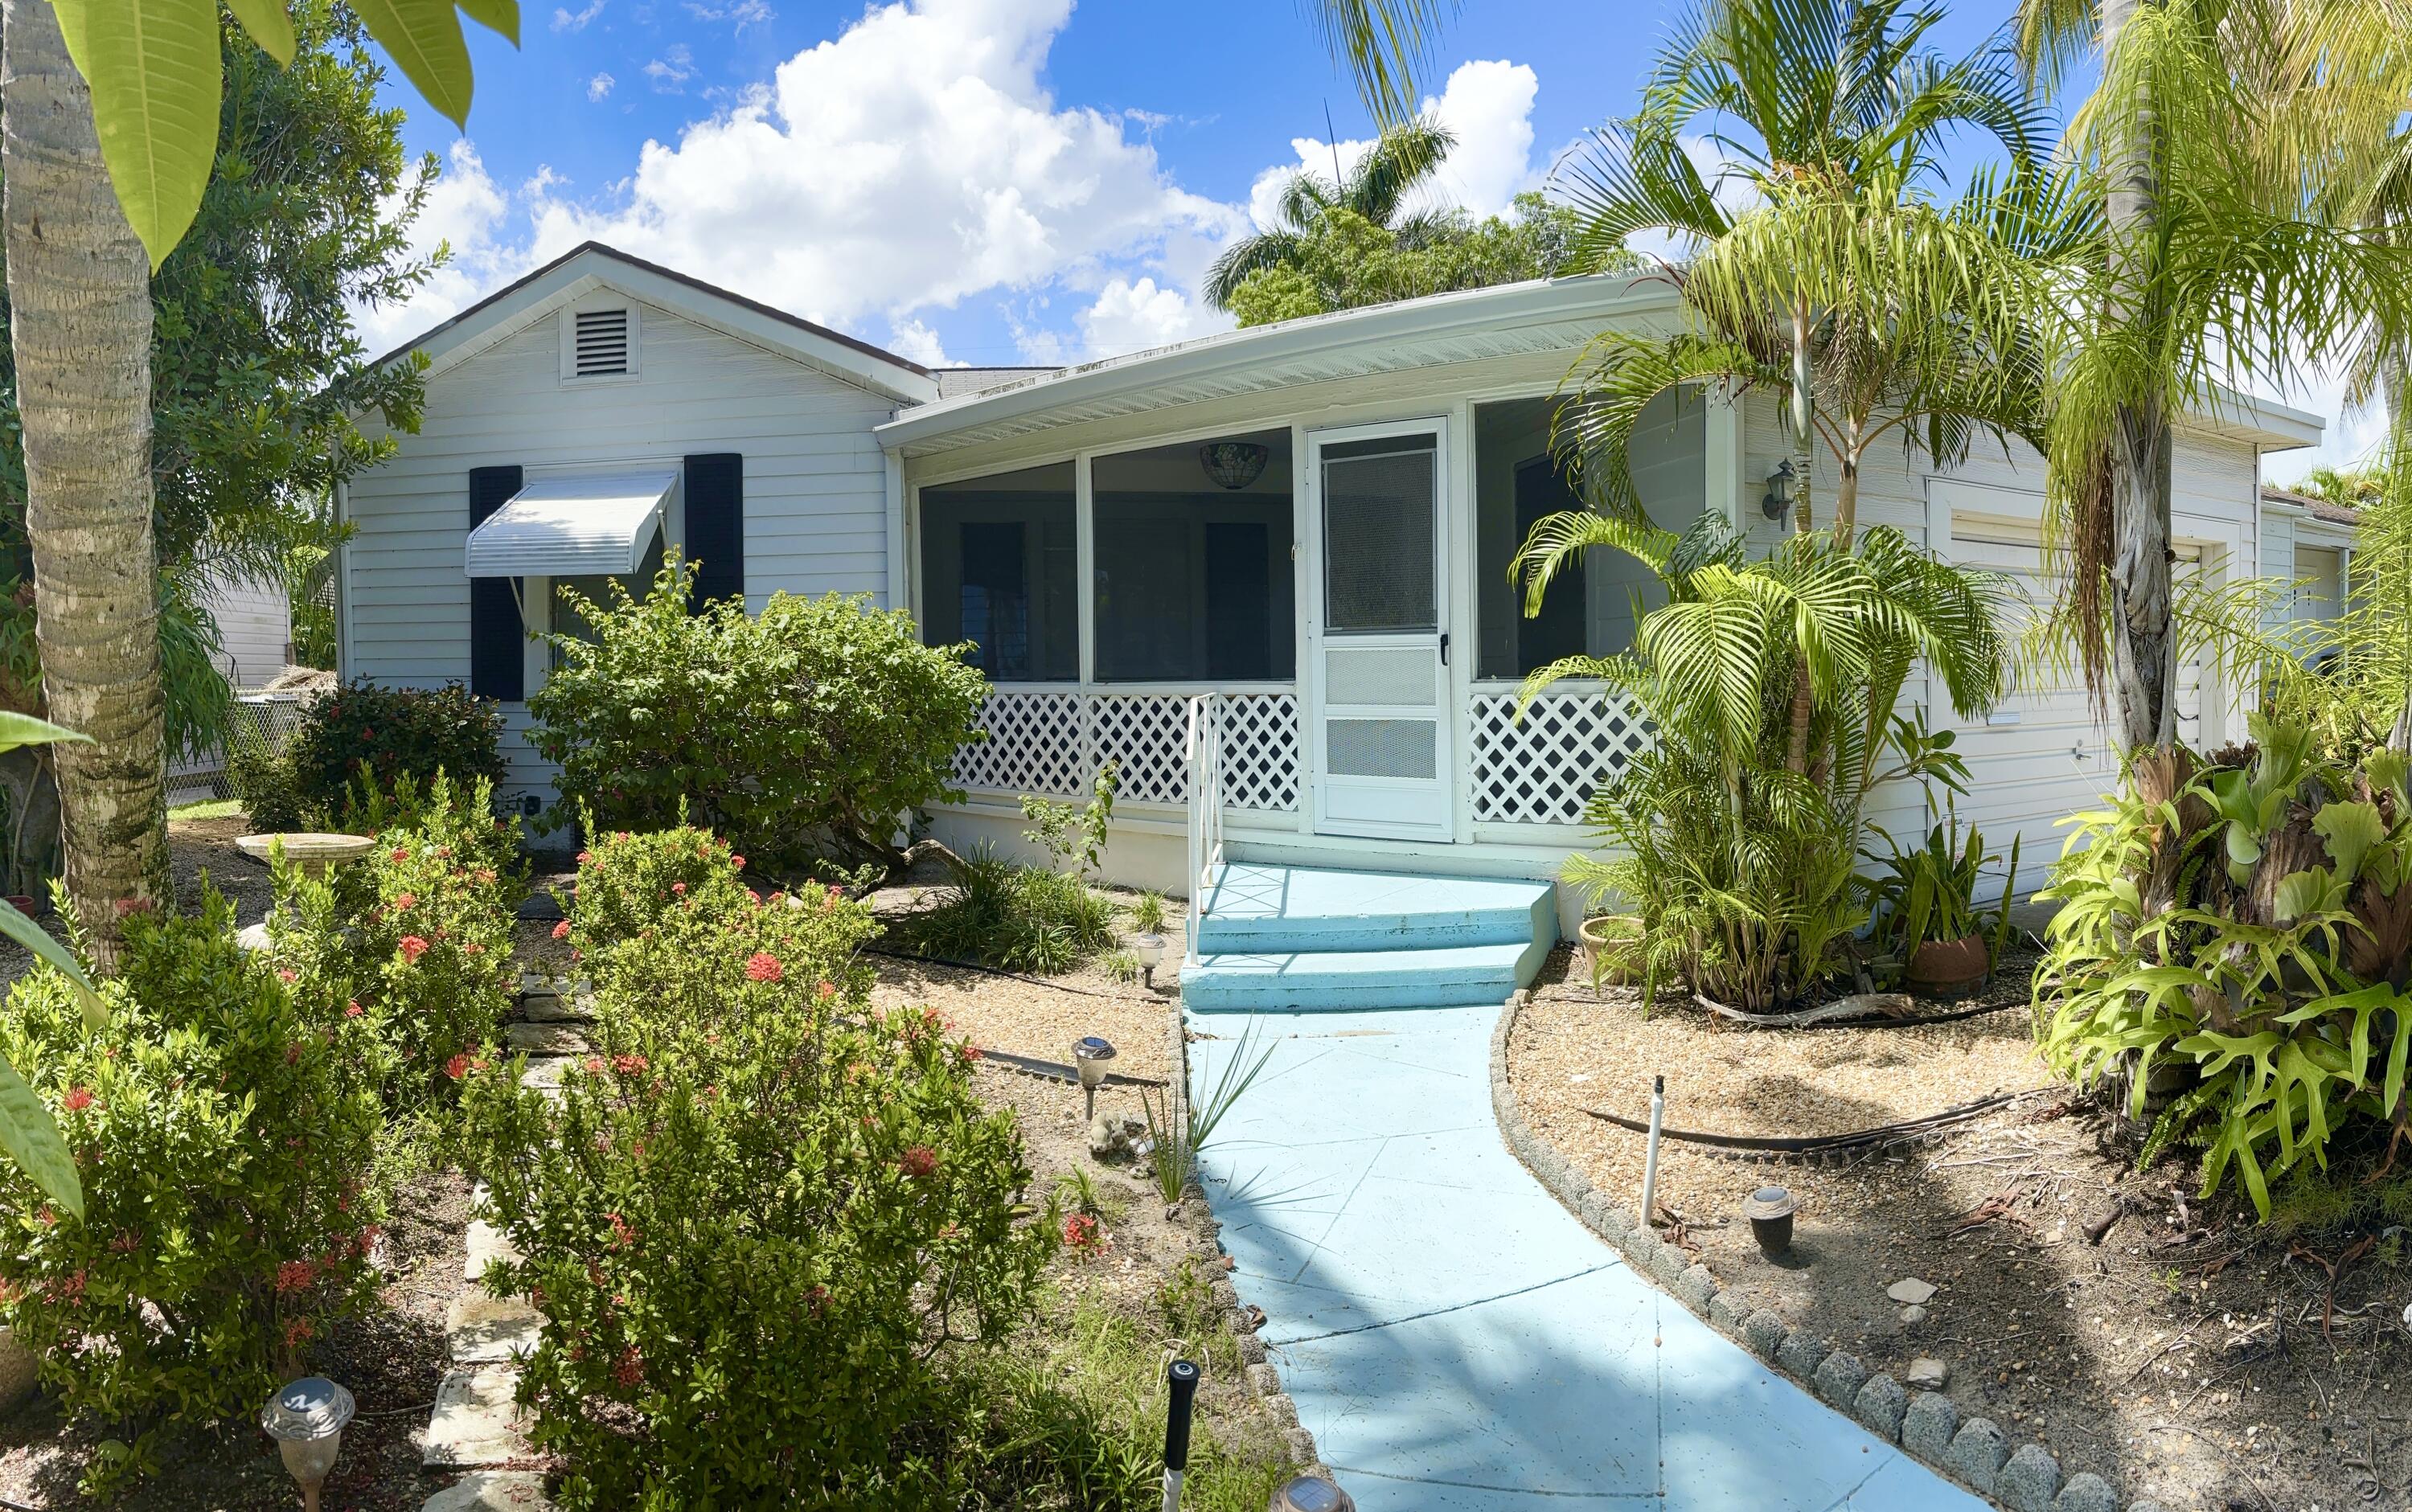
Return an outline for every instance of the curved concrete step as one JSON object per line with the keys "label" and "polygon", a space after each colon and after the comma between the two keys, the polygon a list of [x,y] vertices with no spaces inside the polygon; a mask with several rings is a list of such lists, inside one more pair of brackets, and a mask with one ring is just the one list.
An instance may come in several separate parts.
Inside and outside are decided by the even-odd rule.
{"label": "curved concrete step", "polygon": [[1554,888],[1549,883],[1320,870],[1237,862],[1228,865],[1213,891],[1197,934],[1199,952],[1217,955],[1390,950],[1555,941]]}
{"label": "curved concrete step", "polygon": [[1184,970],[1180,987],[1184,1006],[1197,1012],[1252,1012],[1294,1009],[1357,1010],[1392,1008],[1497,1006],[1537,971],[1551,946],[1548,940],[1409,949],[1325,950],[1274,954],[1217,954]]}

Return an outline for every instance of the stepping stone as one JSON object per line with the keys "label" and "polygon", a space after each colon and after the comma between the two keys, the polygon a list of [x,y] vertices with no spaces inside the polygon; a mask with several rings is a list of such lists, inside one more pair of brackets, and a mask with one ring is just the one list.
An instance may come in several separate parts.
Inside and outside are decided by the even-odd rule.
{"label": "stepping stone", "polygon": [[572,1057],[565,1055],[531,1060],[521,1079],[522,1087],[537,1090],[557,1105],[564,1095],[562,1086],[565,1069],[572,1064]]}
{"label": "stepping stone", "polygon": [[462,1477],[457,1483],[435,1493],[424,1502],[420,1512],[548,1512],[552,1505],[544,1490],[544,1477],[540,1473],[518,1471],[477,1471]]}
{"label": "stepping stone", "polygon": [[572,1055],[588,1051],[591,1047],[582,1030],[575,1025],[558,1022],[515,1022],[506,1025],[506,1045],[511,1050],[548,1055]]}
{"label": "stepping stone", "polygon": [[1912,1306],[1921,1306],[1929,1301],[1936,1295],[1938,1288],[1929,1282],[1913,1277],[1897,1282],[1888,1289],[1887,1295],[1892,1301]]}
{"label": "stepping stone", "polygon": [[489,1264],[493,1261],[518,1262],[522,1257],[503,1231],[483,1218],[471,1220],[465,1235],[464,1278],[473,1283],[480,1281]]}
{"label": "stepping stone", "polygon": [[243,927],[237,931],[235,937],[239,947],[249,952],[264,952],[271,947],[271,939],[267,924],[262,922]]}
{"label": "stepping stone", "polygon": [[527,1457],[535,1452],[524,1435],[525,1418],[513,1401],[521,1372],[509,1365],[483,1364],[457,1367],[448,1372],[440,1384],[429,1425],[419,1437],[423,1466],[432,1469],[477,1469]]}
{"label": "stepping stone", "polygon": [[520,1298],[497,1298],[480,1286],[471,1286],[456,1296],[447,1313],[446,1330],[452,1360],[463,1363],[494,1363],[522,1358],[536,1352],[545,1318],[537,1309]]}
{"label": "stepping stone", "polygon": [[591,999],[570,998],[547,994],[527,996],[522,1000],[520,1013],[522,1020],[532,1024],[585,1023],[592,1021]]}

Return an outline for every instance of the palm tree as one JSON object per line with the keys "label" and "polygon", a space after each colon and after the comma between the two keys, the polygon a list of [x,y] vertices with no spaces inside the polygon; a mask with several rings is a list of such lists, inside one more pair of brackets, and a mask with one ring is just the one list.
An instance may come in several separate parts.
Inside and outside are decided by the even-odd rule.
{"label": "palm tree", "polygon": [[[1702,0],[1684,20],[1656,64],[1635,118],[1594,131],[1589,149],[1557,174],[1559,192],[1590,221],[1577,250],[1578,267],[1614,256],[1635,234],[1667,234],[1698,250],[1702,262],[1734,232],[1741,214],[1728,201],[1781,202],[1814,220],[1846,203],[1873,205],[1913,198],[1940,180],[1937,154],[1947,134],[1964,127],[1993,137],[2021,164],[2039,156],[2049,144],[2048,124],[2028,100],[2010,58],[1997,47],[1949,60],[1926,42],[1941,10],[1905,0]],[[1787,369],[1786,420],[1798,474],[1797,520],[1804,532],[1811,523],[1809,477],[1817,431],[1816,370],[1837,288],[1818,285],[1831,271],[1814,258],[1768,258],[1764,246],[1726,259],[1737,278],[1719,298],[1752,328],[1757,355]],[[1685,149],[1686,139],[1706,140],[1726,163],[1713,183]]]}
{"label": "palm tree", "polygon": [[1202,296],[1215,309],[1228,310],[1240,286],[1250,274],[1264,269],[1304,264],[1307,244],[1330,213],[1346,210],[1391,233],[1396,245],[1410,250],[1449,233],[1453,223],[1447,212],[1427,210],[1398,218],[1408,196],[1430,179],[1457,140],[1450,129],[1427,117],[1383,130],[1371,149],[1336,182],[1304,168],[1289,175],[1278,201],[1274,227],[1232,243],[1208,270]]}
{"label": "palm tree", "polygon": [[2072,126],[2073,156],[2105,210],[2103,250],[2068,290],[2092,322],[2057,376],[2048,450],[2051,503],[2074,561],[2069,610],[2089,683],[2109,693],[2123,751],[2166,750],[2175,739],[2178,639],[2170,543],[2171,417],[2220,404],[2229,388],[2256,378],[2281,384],[2404,339],[2411,263],[2384,232],[2341,213],[2336,178],[2373,118],[2365,73],[2334,63],[2387,55],[2386,7],[2337,0],[2022,0],[2020,46],[2035,75],[2049,84],[2070,59],[2098,50],[2102,80]]}
{"label": "palm tree", "polygon": [[153,534],[150,259],[122,210],[102,154],[87,85],[72,62],[49,0],[7,0],[0,25],[0,167],[15,373],[23,424],[27,535],[32,547],[37,621],[48,716],[92,738],[56,750],[65,829],[66,887],[90,933],[97,965],[110,966],[122,911],[169,896],[165,829],[165,703],[160,676],[158,579]]}

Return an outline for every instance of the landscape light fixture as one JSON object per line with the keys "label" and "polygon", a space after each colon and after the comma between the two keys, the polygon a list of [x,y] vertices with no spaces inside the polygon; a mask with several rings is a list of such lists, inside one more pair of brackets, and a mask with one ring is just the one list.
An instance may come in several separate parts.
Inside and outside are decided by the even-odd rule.
{"label": "landscape light fixture", "polygon": [[1798,1200],[1784,1186],[1769,1185],[1758,1189],[1741,1204],[1741,1209],[1763,1255],[1771,1260],[1781,1259],[1791,1248],[1795,1214],[1798,1210]]}
{"label": "landscape light fixture", "polygon": [[1318,1477],[1302,1475],[1291,1479],[1276,1491],[1269,1505],[1269,1512],[1355,1512],[1355,1504],[1346,1491],[1332,1482]]}
{"label": "landscape light fixture", "polygon": [[321,1490],[339,1454],[342,1431],[355,1415],[356,1403],[350,1391],[325,1377],[310,1376],[288,1382],[261,1408],[260,1426],[277,1442],[284,1464],[302,1490],[305,1512],[319,1512]]}
{"label": "landscape light fixture", "polygon": [[1081,1038],[1073,1046],[1073,1059],[1079,1080],[1086,1098],[1086,1116],[1093,1120],[1095,1116],[1095,1100],[1097,1090],[1104,1082],[1108,1074],[1108,1064],[1117,1055],[1114,1047],[1102,1036],[1091,1035]]}
{"label": "landscape light fixture", "polygon": [[1767,491],[1761,501],[1762,513],[1772,521],[1782,520],[1790,506],[1792,487],[1796,477],[1792,462],[1787,459],[1780,462],[1766,477]]}
{"label": "landscape light fixture", "polygon": [[1136,934],[1129,940],[1133,955],[1140,968],[1145,985],[1152,990],[1154,986],[1154,971],[1164,959],[1168,947],[1167,938],[1160,932],[1150,931]]}

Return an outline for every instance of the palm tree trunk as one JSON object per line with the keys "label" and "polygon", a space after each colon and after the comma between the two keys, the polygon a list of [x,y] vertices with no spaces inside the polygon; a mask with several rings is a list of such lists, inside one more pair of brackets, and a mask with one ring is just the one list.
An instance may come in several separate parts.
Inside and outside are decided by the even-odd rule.
{"label": "palm tree trunk", "polygon": [[[2169,745],[2175,739],[2176,644],[2171,585],[2171,436],[2165,408],[2155,394],[2119,407],[2110,457],[2114,552],[2110,567],[2112,696],[2123,755]],[[2113,278],[2109,320],[2134,326],[2165,317],[2150,293],[2153,232],[2159,214],[2155,128],[2149,97],[2138,103],[2136,118],[2120,124],[2105,205]],[[2150,0],[2101,0],[2101,32],[2105,60],[2113,53],[2128,22]]]}
{"label": "palm tree trunk", "polygon": [[48,0],[5,0],[0,14],[0,196],[26,476],[26,526],[35,566],[37,629],[48,717],[93,738],[56,748],[65,818],[66,883],[105,970],[111,964],[122,914],[167,894],[163,723],[153,520],[150,262],[122,213],[97,143],[89,93],[69,57]]}

